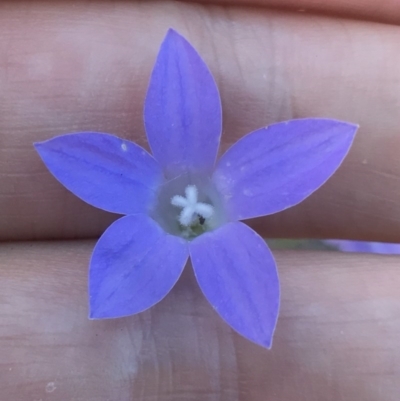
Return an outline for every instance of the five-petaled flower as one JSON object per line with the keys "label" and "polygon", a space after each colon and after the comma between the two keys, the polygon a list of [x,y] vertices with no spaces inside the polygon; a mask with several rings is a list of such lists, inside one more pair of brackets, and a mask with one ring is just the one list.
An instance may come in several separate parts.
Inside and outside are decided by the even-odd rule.
{"label": "five-petaled flower", "polygon": [[329,119],[298,119],[275,124],[257,130],[243,137],[216,162],[222,128],[221,102],[216,84],[206,65],[192,46],[175,31],[169,30],[161,46],[151,77],[144,108],[144,122],[152,155],[134,143],[109,134],[88,132],[63,135],[35,145],[47,168],[71,192],[93,206],[124,215],[109,227],[96,244],[90,263],[89,280],[90,318],[112,318],[130,315],[146,310],[164,298],[180,277],[189,256],[199,285],[205,296],[221,317],[237,332],[254,342],[270,348],[277,320],[280,300],[279,280],[274,259],[263,239],[240,220],[276,213],[299,203],[324,183],[336,170],[349,150],[357,129],[356,125]]}

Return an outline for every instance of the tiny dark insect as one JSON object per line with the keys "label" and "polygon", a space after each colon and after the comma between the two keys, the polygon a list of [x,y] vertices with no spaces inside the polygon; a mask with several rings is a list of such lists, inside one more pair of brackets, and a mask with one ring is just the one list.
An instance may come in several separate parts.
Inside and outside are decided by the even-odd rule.
{"label": "tiny dark insect", "polygon": [[203,216],[199,215],[199,222],[202,226],[205,222],[205,218]]}

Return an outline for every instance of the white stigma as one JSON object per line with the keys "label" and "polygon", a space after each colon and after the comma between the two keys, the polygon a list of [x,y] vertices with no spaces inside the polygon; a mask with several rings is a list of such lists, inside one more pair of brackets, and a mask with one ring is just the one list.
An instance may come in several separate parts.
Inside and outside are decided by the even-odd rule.
{"label": "white stigma", "polygon": [[179,216],[179,221],[181,225],[187,227],[198,221],[200,217],[206,220],[212,216],[214,212],[214,208],[210,205],[202,202],[198,202],[198,191],[196,185],[188,185],[185,190],[185,197],[179,195],[175,195],[171,200],[171,205],[182,208],[182,210]]}

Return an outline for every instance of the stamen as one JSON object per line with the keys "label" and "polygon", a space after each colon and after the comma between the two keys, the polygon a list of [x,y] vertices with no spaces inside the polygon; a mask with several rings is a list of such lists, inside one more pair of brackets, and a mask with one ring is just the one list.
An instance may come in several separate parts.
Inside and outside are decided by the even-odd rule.
{"label": "stamen", "polygon": [[209,204],[201,202],[198,202],[198,191],[196,185],[190,185],[185,188],[185,192],[186,198],[180,195],[175,195],[171,200],[171,204],[178,207],[183,208],[181,212],[178,219],[181,225],[187,227],[197,223],[203,225],[207,219],[213,216],[214,210],[213,206]]}
{"label": "stamen", "polygon": [[188,203],[187,199],[182,196],[178,195],[176,195],[171,199],[171,203],[174,207],[175,206],[183,208],[186,207]]}
{"label": "stamen", "polygon": [[212,206],[211,205],[200,202],[195,205],[195,212],[200,215],[206,219],[210,218],[213,214],[214,211]]}
{"label": "stamen", "polygon": [[190,185],[186,187],[185,192],[185,193],[187,200],[190,204],[193,204],[197,203],[198,195],[198,191],[196,186],[194,185]]}
{"label": "stamen", "polygon": [[183,226],[187,226],[191,225],[193,218],[194,212],[192,208],[188,207],[187,207],[182,210],[179,217],[179,221]]}

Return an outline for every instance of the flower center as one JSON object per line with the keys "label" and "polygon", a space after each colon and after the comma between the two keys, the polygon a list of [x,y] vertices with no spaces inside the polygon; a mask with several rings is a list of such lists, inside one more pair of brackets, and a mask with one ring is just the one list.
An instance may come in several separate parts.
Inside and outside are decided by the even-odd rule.
{"label": "flower center", "polygon": [[181,208],[182,210],[179,216],[179,222],[182,226],[187,227],[198,224],[202,225],[206,224],[206,221],[211,218],[214,212],[214,208],[209,204],[202,202],[198,202],[198,191],[196,185],[188,185],[185,190],[186,198],[180,195],[176,195],[172,197],[171,202],[172,205]]}
{"label": "flower center", "polygon": [[226,221],[226,217],[220,196],[210,179],[205,176],[188,173],[165,183],[160,189],[158,194],[157,201],[151,212],[151,216],[169,233],[191,240],[204,233],[213,230],[217,228]]}

